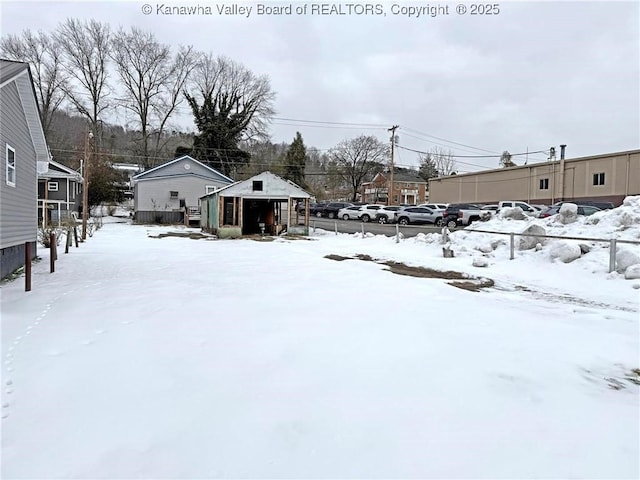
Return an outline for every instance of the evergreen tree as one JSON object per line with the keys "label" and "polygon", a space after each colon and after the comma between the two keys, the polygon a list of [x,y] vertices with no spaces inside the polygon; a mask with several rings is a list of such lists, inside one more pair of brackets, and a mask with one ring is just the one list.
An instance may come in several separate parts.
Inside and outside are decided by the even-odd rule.
{"label": "evergreen tree", "polygon": [[285,158],[285,164],[283,170],[284,178],[288,179],[307,190],[307,186],[304,173],[306,162],[308,158],[305,146],[300,132],[296,132],[296,136],[287,151]]}
{"label": "evergreen tree", "polygon": [[421,156],[420,166],[419,167],[418,174],[423,180],[427,181],[431,178],[439,177],[439,174],[435,162],[430,154],[425,154],[427,155]]}

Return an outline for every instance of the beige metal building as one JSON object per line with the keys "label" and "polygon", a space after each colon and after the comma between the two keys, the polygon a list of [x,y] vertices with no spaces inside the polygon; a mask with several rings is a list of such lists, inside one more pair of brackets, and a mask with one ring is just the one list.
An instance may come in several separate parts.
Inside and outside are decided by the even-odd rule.
{"label": "beige metal building", "polygon": [[619,206],[627,195],[640,195],[640,150],[628,151],[556,161],[435,178],[429,181],[429,201],[441,203],[496,203],[503,200],[517,200],[535,204],[552,204],[561,200],[594,200],[609,201]]}

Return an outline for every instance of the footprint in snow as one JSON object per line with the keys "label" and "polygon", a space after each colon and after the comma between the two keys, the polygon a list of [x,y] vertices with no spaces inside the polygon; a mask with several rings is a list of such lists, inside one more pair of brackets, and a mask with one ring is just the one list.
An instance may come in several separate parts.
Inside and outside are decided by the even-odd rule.
{"label": "footprint in snow", "polygon": [[83,345],[87,345],[87,346],[95,343],[95,340],[91,339],[88,339],[81,342]]}

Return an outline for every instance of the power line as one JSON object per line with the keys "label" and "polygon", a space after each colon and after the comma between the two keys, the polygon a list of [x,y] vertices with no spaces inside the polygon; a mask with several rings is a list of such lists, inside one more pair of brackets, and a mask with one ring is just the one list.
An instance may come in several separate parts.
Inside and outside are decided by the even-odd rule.
{"label": "power line", "polygon": [[[501,155],[456,155],[452,154],[448,156],[455,158],[501,158]],[[546,151],[536,151],[532,152],[526,152],[510,154],[512,156],[518,156],[539,153],[549,153]],[[398,146],[400,148],[411,151],[416,153],[425,154],[427,155],[432,154],[430,152],[422,151],[409,148],[408,147]]]}

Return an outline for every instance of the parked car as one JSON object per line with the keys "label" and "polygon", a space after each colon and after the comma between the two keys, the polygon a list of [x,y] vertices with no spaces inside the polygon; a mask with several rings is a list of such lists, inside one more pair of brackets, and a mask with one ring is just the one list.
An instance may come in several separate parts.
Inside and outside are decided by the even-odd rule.
{"label": "parked car", "polygon": [[462,203],[450,204],[443,212],[443,224],[450,228],[454,228],[459,225],[467,225],[474,221],[482,219],[484,215],[492,213],[488,210],[482,210],[480,206],[476,204]]}
{"label": "parked car", "polygon": [[581,205],[594,206],[602,210],[612,209],[616,206],[611,202],[600,201],[594,200],[577,200],[573,201],[561,201],[557,202],[552,206],[560,206],[564,203],[573,203],[577,205]]}
{"label": "parked car", "polygon": [[480,208],[483,210],[489,210],[495,212],[497,212],[499,208],[500,207],[496,204],[487,204],[489,205],[484,205]]}
{"label": "parked car", "polygon": [[395,212],[402,208],[401,206],[384,206],[379,209],[377,215],[376,213],[375,221],[382,224],[389,223],[393,223],[395,219]]}
{"label": "parked car", "polygon": [[397,210],[394,217],[396,222],[402,225],[415,224],[433,224],[439,227],[442,223],[442,210],[434,210],[423,207],[407,207]]}
{"label": "parked car", "polygon": [[[578,205],[577,212],[578,215],[588,216],[603,210],[597,207],[588,205]],[[553,206],[549,208],[541,213],[540,218],[547,218],[553,215],[558,214],[561,207],[561,205],[557,206]],[[565,203],[573,203],[571,202],[562,202]]]}
{"label": "parked car", "polygon": [[354,205],[347,207],[343,208],[338,211],[338,218],[345,220],[358,219],[362,216],[361,208],[363,207]]}
{"label": "parked car", "polygon": [[375,219],[380,209],[384,207],[383,205],[373,204],[367,204],[361,207],[361,217],[360,217],[363,222],[368,222]]}
{"label": "parked car", "polygon": [[425,204],[421,204],[417,205],[419,207],[423,207],[428,208],[434,210],[444,210],[447,208],[448,204],[440,203],[426,203]]}
{"label": "parked car", "polygon": [[354,205],[348,202],[331,202],[326,205],[319,211],[316,214],[317,217],[326,217],[332,219],[337,217],[340,209],[348,207]]}
{"label": "parked car", "polygon": [[498,211],[503,208],[512,207],[517,207],[521,208],[524,213],[531,216],[537,217],[540,213],[538,209],[537,209],[525,202],[519,201],[500,201],[498,205]]}
{"label": "parked car", "polygon": [[[311,203],[309,207],[309,211],[311,216],[317,216],[318,212],[321,212],[327,204],[327,202],[319,202],[315,203]],[[304,209],[300,212],[304,214]]]}

